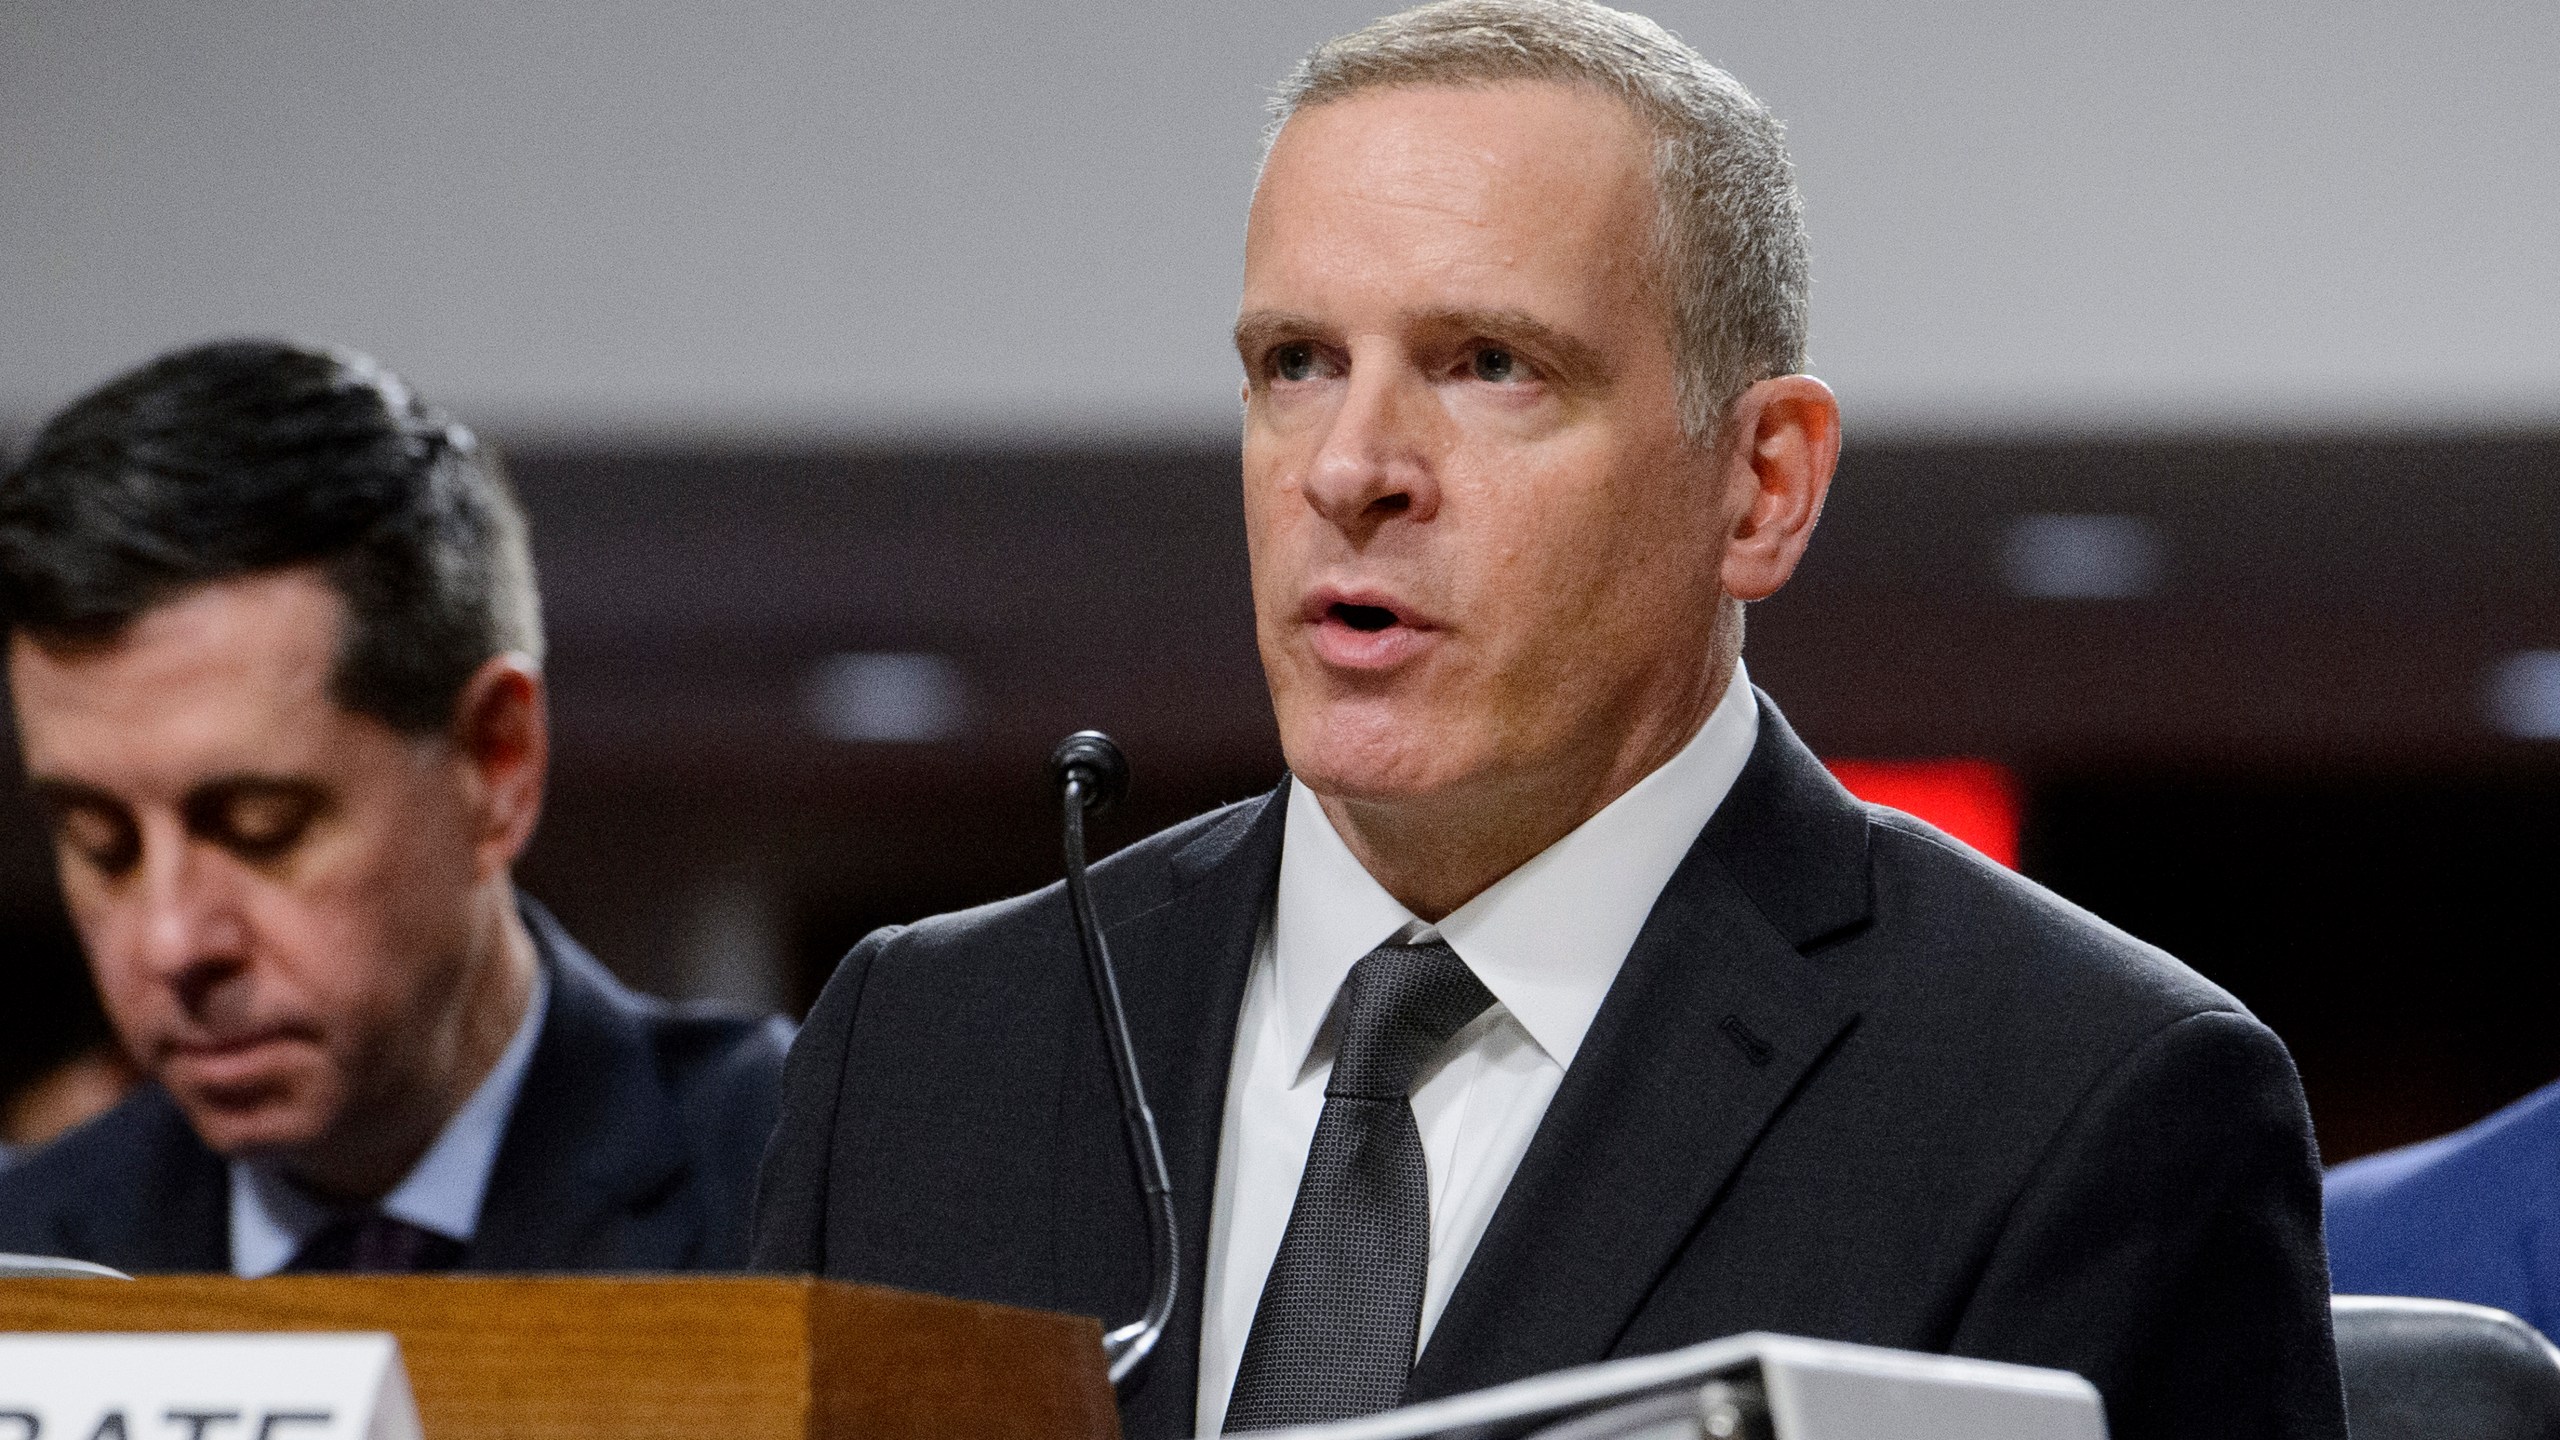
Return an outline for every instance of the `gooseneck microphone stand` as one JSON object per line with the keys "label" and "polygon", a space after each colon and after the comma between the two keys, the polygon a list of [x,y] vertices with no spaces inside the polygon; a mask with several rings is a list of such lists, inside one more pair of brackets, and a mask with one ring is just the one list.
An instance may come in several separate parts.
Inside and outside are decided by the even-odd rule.
{"label": "gooseneck microphone stand", "polygon": [[1147,1103],[1114,970],[1089,890],[1084,837],[1085,815],[1102,811],[1124,794],[1129,782],[1129,763],[1114,742],[1101,732],[1086,730],[1068,736],[1052,754],[1049,771],[1061,795],[1065,883],[1121,1098],[1124,1135],[1144,1198],[1151,1253],[1149,1305],[1142,1318],[1106,1333],[1103,1344],[1109,1377],[1116,1388],[1124,1388],[1155,1349],[1170,1319],[1178,1287],[1179,1256],[1172,1191],[1155,1118]]}

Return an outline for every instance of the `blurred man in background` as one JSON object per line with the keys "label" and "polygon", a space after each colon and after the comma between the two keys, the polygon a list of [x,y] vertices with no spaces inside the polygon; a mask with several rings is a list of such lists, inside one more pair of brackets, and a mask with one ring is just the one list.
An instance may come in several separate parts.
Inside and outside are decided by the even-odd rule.
{"label": "blurred man in background", "polygon": [[[1744,608],[1786,585],[1814,530],[1840,444],[1837,404],[1805,366],[1807,242],[1778,124],[1741,86],[1648,20],[1574,0],[1459,0],[1403,13],[1319,48],[1291,79],[1247,223],[1241,316],[1244,506],[1260,652],[1290,773],[1276,791],[1132,845],[1093,871],[1145,1077],[1156,1093],[1186,1248],[1169,1330],[1122,1406],[1133,1437],[1255,1430],[1336,1419],[1568,1366],[1763,1329],[2066,1368],[2096,1383],[2116,1438],[2342,1436],[2309,1120],[2284,1046],[2235,1001],[2187,969],[1904,815],[1860,805],[1831,780],[1741,668]],[[870,936],[844,960],[801,1034],[758,1208],[759,1263],[1108,1316],[1140,1314],[1149,1252],[1068,906],[1057,890]]]}
{"label": "blurred man in background", "polygon": [[2560,1083],[2550,1084],[2455,1133],[2355,1160],[2330,1171],[2325,1188],[2333,1284],[2340,1293],[2418,1296],[2471,1302],[2505,1309],[2560,1341]]}
{"label": "blurred man in background", "polygon": [[780,1021],[676,1013],[623,989],[511,880],[541,808],[549,748],[537,591],[518,502],[474,439],[366,357],[248,340],[179,351],[111,383],[57,414],[0,484],[0,612],[25,772],[49,821],[63,893],[122,1047],[151,1081],[115,1109],[0,1174],[0,1250],[66,1255],[135,1271],[688,1269],[739,1265],[753,1168],[770,1126],[786,1032]]}
{"label": "blurred man in background", "polygon": [[139,1081],[96,1000],[75,936],[56,906],[47,903],[0,915],[0,1168],[116,1105]]}

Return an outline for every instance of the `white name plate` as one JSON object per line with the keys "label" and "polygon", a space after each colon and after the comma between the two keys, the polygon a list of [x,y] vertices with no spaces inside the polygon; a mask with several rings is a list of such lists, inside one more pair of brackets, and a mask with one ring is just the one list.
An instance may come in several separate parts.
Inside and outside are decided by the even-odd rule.
{"label": "white name plate", "polygon": [[0,1440],[421,1440],[418,1418],[395,1338],[386,1334],[0,1334]]}

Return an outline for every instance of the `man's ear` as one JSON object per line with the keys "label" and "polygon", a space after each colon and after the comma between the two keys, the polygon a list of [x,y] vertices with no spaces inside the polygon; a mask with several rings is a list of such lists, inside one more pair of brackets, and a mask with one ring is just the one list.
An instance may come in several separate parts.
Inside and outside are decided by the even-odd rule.
{"label": "man's ear", "polygon": [[1728,414],[1720,462],[1724,472],[1728,525],[1721,571],[1722,588],[1737,601],[1758,601],[1776,593],[1789,580],[1810,539],[1829,489],[1841,443],[1838,403],[1828,385],[1808,375],[1791,375],[1760,381],[1739,397]]}
{"label": "man's ear", "polygon": [[453,740],[469,786],[477,828],[477,866],[484,876],[508,869],[529,843],[540,814],[547,774],[549,743],[546,688],[538,667],[524,654],[508,652],[487,659],[467,681],[457,705]]}

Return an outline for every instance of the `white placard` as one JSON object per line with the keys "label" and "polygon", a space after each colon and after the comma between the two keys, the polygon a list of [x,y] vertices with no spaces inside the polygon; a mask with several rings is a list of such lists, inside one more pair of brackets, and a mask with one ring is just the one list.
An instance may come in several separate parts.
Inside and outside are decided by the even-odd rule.
{"label": "white placard", "polygon": [[0,1334],[0,1440],[421,1440],[418,1418],[394,1337],[384,1334]]}

